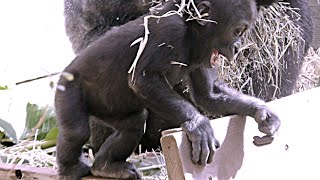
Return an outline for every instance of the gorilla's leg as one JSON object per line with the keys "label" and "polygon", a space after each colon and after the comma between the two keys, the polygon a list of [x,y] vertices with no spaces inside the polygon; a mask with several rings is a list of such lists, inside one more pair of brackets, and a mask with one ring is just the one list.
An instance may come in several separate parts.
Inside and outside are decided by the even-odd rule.
{"label": "gorilla's leg", "polygon": [[79,160],[82,152],[82,147],[88,140],[90,135],[88,119],[88,116],[83,99],[80,97],[83,97],[78,87],[68,87],[68,91],[61,91],[57,90],[55,102],[56,107],[63,105],[64,108],[57,108],[56,113],[59,128],[59,132],[57,146],[57,161],[59,168],[59,179],[68,180],[80,180],[81,177],[89,173],[89,167]]}
{"label": "gorilla's leg", "polygon": [[168,124],[167,126],[163,118],[160,117],[152,111],[149,111],[148,116],[146,123],[146,130],[144,134],[143,135],[141,142],[141,152],[156,150],[156,149],[160,148],[160,144],[161,132],[162,130],[169,129]]}
{"label": "gorilla's leg", "polygon": [[106,140],[102,145],[96,155],[95,161],[91,169],[91,173],[95,176],[108,177],[106,178],[129,179],[140,179],[141,177],[133,165],[127,162],[126,163],[126,158],[130,156],[133,151],[137,146],[140,140],[143,133],[143,128],[145,120],[147,116],[147,110],[142,111],[133,113],[125,117],[117,118],[112,118],[111,123],[108,118],[108,123],[116,129]]}
{"label": "gorilla's leg", "polygon": [[113,129],[100,122],[101,121],[99,118],[92,116],[91,116],[89,120],[90,128],[91,135],[89,141],[90,146],[92,149],[94,154],[97,153],[102,144],[104,143],[107,137],[111,135],[114,131]]}

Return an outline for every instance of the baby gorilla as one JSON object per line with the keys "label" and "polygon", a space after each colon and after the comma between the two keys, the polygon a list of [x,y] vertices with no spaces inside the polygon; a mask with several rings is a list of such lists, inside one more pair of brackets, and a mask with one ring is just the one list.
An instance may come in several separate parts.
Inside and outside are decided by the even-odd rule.
{"label": "baby gorilla", "polygon": [[[160,19],[150,18],[148,24],[150,33],[146,46],[135,67],[134,73],[127,74],[138,51],[139,45],[131,45],[133,41],[145,36],[144,17],[139,18],[124,25],[112,29],[102,36],[81,52],[63,72],[69,76],[61,76],[58,83],[61,88],[57,89],[55,99],[56,112],[59,129],[59,134],[57,146],[57,159],[59,170],[59,179],[78,179],[89,173],[89,167],[79,160],[83,144],[88,140],[90,135],[89,122],[89,116],[98,117],[103,124],[115,130],[103,143],[96,155],[94,164],[91,168],[91,173],[96,176],[121,179],[140,179],[141,177],[133,165],[125,161],[128,156],[134,151],[142,135],[147,114],[146,108],[150,109],[160,117],[175,126],[181,126],[187,135],[192,147],[192,162],[202,165],[212,162],[215,148],[219,146],[207,117],[201,114],[195,106],[206,112],[213,114],[238,114],[254,117],[259,126],[259,130],[266,134],[266,139],[256,142],[266,143],[277,132],[280,125],[280,120],[262,101],[239,93],[229,88],[217,81],[217,77],[211,75],[218,70],[211,67],[210,59],[213,50],[229,58],[233,58],[234,54],[238,51],[238,43],[243,32],[251,27],[257,14],[256,0],[194,0],[199,13],[203,15],[201,20],[186,21],[189,17],[188,13],[182,16],[174,15]],[[189,85],[193,104],[178,94],[172,87],[178,84],[183,80]],[[165,3],[156,15],[162,15],[169,11],[178,11],[176,4],[182,1],[170,1]],[[214,20],[220,23],[209,22]]]}

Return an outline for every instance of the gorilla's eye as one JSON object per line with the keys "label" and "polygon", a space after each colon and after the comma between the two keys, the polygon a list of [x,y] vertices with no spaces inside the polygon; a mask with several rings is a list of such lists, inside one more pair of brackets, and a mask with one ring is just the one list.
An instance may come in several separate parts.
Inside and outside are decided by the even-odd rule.
{"label": "gorilla's eye", "polygon": [[246,26],[242,26],[242,27],[235,29],[234,34],[235,37],[241,37],[243,35],[246,30]]}

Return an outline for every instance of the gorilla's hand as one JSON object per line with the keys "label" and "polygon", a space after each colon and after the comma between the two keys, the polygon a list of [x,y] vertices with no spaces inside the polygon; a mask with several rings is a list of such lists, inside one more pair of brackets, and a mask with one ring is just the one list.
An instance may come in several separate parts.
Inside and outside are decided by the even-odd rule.
{"label": "gorilla's hand", "polygon": [[274,134],[277,132],[281,124],[280,120],[277,115],[270,110],[267,106],[262,106],[257,109],[257,110],[254,117],[257,123],[258,123],[258,127],[259,131],[266,134],[266,136],[259,138],[261,137],[255,136],[254,138],[254,142],[253,142],[256,146],[260,146],[272,143]]}
{"label": "gorilla's hand", "polygon": [[207,163],[211,163],[213,160],[213,158],[216,148],[219,148],[220,145],[217,139],[215,138],[214,133],[209,121],[206,117],[200,115],[200,116],[192,120],[188,121],[187,121],[181,125],[182,129],[186,132],[188,138],[191,142],[192,148],[192,159],[193,163],[197,164],[204,165]]}

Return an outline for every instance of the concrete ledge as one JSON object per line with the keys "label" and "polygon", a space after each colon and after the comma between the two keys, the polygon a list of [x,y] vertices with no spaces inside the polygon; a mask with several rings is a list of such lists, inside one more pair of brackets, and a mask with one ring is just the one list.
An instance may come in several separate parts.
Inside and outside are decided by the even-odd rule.
{"label": "concrete ledge", "polygon": [[274,112],[276,112],[282,121],[282,126],[273,143],[269,145],[261,147],[256,147],[252,142],[255,135],[264,135],[258,131],[256,122],[252,118],[248,117],[235,116],[222,118],[214,120],[211,123],[215,131],[215,135],[219,140],[221,144],[221,148],[216,152],[214,162],[204,167],[194,165],[191,161],[190,152],[190,145],[185,134],[179,129],[170,130],[165,132],[161,140],[164,155],[166,159],[166,164],[169,177],[170,180],[196,179],[201,180],[210,179],[227,180],[231,179],[244,180],[250,179],[255,180],[286,179],[320,179],[319,171],[320,153],[319,131],[320,123],[320,88],[316,88],[300,93],[268,103]]}

